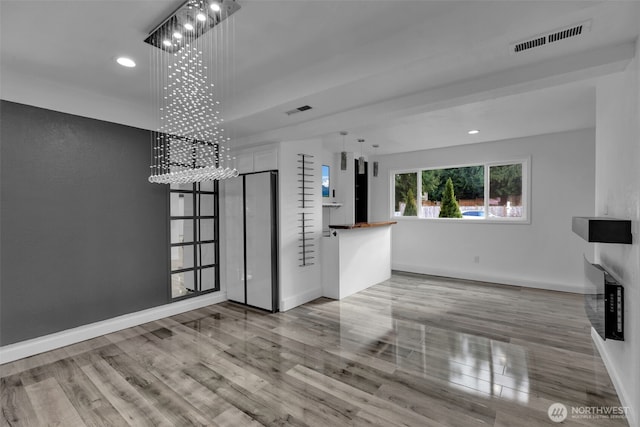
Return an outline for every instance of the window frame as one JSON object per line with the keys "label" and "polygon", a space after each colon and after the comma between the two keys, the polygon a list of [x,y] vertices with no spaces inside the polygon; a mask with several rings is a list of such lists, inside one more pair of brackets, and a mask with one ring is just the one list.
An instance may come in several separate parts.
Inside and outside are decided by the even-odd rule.
{"label": "window frame", "polygon": [[[455,165],[433,166],[418,168],[396,169],[391,170],[389,175],[390,193],[389,203],[391,220],[412,221],[420,220],[437,221],[448,221],[468,223],[491,224],[531,224],[531,170],[530,166],[531,156],[503,160],[489,161]],[[522,217],[497,217],[493,218],[487,215],[483,217],[467,218],[427,218],[420,216],[422,211],[422,171],[429,170],[437,170],[484,166],[484,211],[489,212],[490,194],[490,167],[512,165],[521,163],[522,171],[522,193],[521,198],[523,205]],[[415,173],[417,178],[417,189],[416,201],[418,208],[418,216],[395,216],[395,178],[397,174]]]}

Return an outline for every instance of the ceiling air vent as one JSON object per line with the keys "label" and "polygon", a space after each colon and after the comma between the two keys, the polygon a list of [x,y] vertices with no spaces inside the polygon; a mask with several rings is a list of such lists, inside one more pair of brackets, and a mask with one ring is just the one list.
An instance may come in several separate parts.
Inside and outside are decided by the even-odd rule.
{"label": "ceiling air vent", "polygon": [[558,41],[565,38],[572,37],[576,36],[581,34],[583,29],[583,25],[579,25],[571,28],[553,33],[548,35],[548,39],[549,43]]}
{"label": "ceiling air vent", "polygon": [[546,44],[546,37],[540,37],[535,39],[522,42],[519,43],[514,46],[514,52],[518,52],[536,47]]}
{"label": "ceiling air vent", "polygon": [[285,114],[290,115],[296,114],[302,112],[312,109],[312,107],[308,105],[304,105],[304,106],[299,107],[292,110],[286,111]]}
{"label": "ceiling air vent", "polygon": [[538,35],[526,40],[511,44],[510,49],[510,53],[516,53],[542,46],[568,38],[575,37],[590,31],[591,25],[591,20],[575,25],[555,30],[544,34]]}

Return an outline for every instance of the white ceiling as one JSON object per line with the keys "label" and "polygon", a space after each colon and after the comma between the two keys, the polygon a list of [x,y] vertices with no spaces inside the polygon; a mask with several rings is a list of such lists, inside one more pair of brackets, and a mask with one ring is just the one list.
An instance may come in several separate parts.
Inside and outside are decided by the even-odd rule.
{"label": "white ceiling", "polygon": [[[223,113],[237,145],[321,137],[329,144],[342,144],[338,131],[349,130],[351,143],[362,136],[370,144],[380,144],[379,154],[539,134],[594,126],[594,81],[601,75],[622,69],[634,54],[633,44],[640,31],[640,3],[636,1],[549,1],[289,0],[238,0],[242,7],[231,19],[235,28],[233,93]],[[109,0],[0,0],[0,92],[4,99],[145,128],[153,128],[154,114],[150,81],[152,48],[141,40],[179,4],[180,0],[129,1]],[[513,55],[507,48],[513,42],[591,19],[592,29],[583,36]],[[124,69],[114,62],[115,56],[129,55],[139,63],[135,69]],[[308,103],[314,109],[289,117],[283,112]],[[482,133],[470,138],[466,131],[477,127]]]}
{"label": "white ceiling", "polygon": [[[487,101],[470,103],[398,119],[389,124],[375,125],[353,129],[345,139],[348,151],[361,152],[357,138],[365,139],[364,150],[366,155],[386,154],[498,140],[593,127],[595,122],[595,92],[592,81],[557,86],[552,90],[545,89],[532,91],[521,94],[505,96]],[[343,139],[338,133],[327,138],[327,145],[334,151],[342,151]],[[469,135],[468,130],[480,130],[479,134]],[[380,146],[373,149],[372,145]]]}

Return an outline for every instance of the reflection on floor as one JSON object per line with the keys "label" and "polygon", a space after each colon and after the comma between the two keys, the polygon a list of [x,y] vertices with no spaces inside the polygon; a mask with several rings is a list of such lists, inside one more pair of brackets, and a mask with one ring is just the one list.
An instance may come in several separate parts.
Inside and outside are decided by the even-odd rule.
{"label": "reflection on floor", "polygon": [[578,295],[396,273],[388,281],[340,301],[321,299],[284,313],[270,315],[227,302],[132,328],[2,366],[2,422],[11,425],[196,425],[244,426],[248,425],[515,426],[555,425],[548,416],[549,405],[562,402],[568,411],[563,425],[628,425],[624,419],[591,419],[571,414],[572,408],[621,406],[591,339],[589,324],[583,312],[582,297]]}

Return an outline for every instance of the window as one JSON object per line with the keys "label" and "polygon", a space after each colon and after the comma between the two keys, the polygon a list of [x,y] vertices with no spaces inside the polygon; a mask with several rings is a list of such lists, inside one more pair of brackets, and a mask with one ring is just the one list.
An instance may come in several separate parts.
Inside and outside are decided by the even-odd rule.
{"label": "window", "polygon": [[322,181],[321,185],[322,191],[322,198],[326,198],[330,197],[330,166],[326,165],[322,165]]}
{"label": "window", "polygon": [[218,253],[218,181],[213,181],[194,184],[172,184],[170,188],[170,230],[171,298],[177,298],[219,290]]}
{"label": "window", "polygon": [[498,220],[522,222],[528,220],[527,191],[527,180],[528,160],[434,169],[424,169],[412,171],[403,171],[393,174],[393,217],[411,217],[432,219],[441,218],[453,218],[472,221],[494,221]]}
{"label": "window", "polygon": [[395,183],[394,212],[394,216],[418,216],[417,205],[417,176],[417,172],[405,173],[396,174],[394,179]]}
{"label": "window", "polygon": [[523,163],[517,163],[515,164],[489,166],[489,193],[490,197],[489,210],[491,216],[502,218],[523,218]]}

